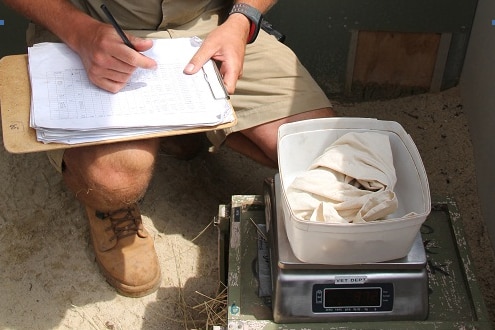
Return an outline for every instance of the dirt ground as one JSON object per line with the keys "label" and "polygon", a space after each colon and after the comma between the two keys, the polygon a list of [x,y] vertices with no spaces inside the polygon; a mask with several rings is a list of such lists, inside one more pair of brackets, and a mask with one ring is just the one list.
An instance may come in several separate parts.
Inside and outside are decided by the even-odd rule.
{"label": "dirt ground", "polygon": [[[119,296],[105,281],[99,272],[88,242],[88,230],[84,210],[65,188],[58,173],[51,167],[43,153],[15,155],[0,149],[0,180],[2,188],[0,194],[0,329],[190,329],[203,327],[205,316],[192,307],[216,295],[218,283],[217,232],[211,224],[220,204],[228,203],[233,194],[261,194],[263,179],[274,174],[274,170],[264,168],[245,158],[226,149],[216,154],[207,153],[206,146],[204,152],[191,161],[180,161],[161,155],[148,193],[141,206],[146,226],[153,234],[163,273],[162,285],[157,292],[146,297],[136,299]],[[398,99],[350,104],[334,104],[340,116],[369,117],[396,121],[402,124],[418,146],[426,168],[432,194],[454,196],[460,210],[480,287],[493,320],[495,317],[495,268],[494,255],[482,220],[477,196],[472,146],[458,88],[436,94],[426,94]]]}

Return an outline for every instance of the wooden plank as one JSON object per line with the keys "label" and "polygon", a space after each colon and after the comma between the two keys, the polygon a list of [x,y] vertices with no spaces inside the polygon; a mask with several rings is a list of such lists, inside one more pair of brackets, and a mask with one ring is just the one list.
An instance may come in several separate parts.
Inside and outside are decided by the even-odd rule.
{"label": "wooden plank", "polygon": [[357,92],[364,95],[379,94],[384,97],[401,96],[393,94],[413,94],[417,91],[422,92],[430,90],[435,71],[441,37],[440,33],[406,33],[375,31],[359,31],[355,48],[354,63],[350,63],[353,67],[351,89],[353,94]]}

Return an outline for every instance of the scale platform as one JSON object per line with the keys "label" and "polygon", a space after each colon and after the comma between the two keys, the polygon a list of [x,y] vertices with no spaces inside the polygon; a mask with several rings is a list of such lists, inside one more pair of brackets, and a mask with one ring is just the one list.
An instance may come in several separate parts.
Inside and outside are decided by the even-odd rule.
{"label": "scale platform", "polygon": [[[278,228],[273,219],[278,216],[276,198],[267,193],[263,195],[234,195],[229,205],[220,205],[217,221],[220,243],[219,253],[221,280],[228,285],[227,318],[227,329],[340,329],[493,329],[475,277],[468,267],[471,263],[462,228],[462,221],[453,200],[437,198],[432,201],[432,211],[423,225],[411,251],[405,258],[383,263],[375,264],[338,267],[304,264],[297,260],[286,245],[289,241],[272,243],[272,239],[284,241],[283,228]],[[335,281],[353,282],[346,292],[340,290],[344,287],[334,287]],[[266,185],[275,187],[276,177],[267,179]],[[406,310],[408,306],[414,306],[415,311]],[[427,295],[416,294],[421,291]],[[278,250],[269,247],[278,246]]]}

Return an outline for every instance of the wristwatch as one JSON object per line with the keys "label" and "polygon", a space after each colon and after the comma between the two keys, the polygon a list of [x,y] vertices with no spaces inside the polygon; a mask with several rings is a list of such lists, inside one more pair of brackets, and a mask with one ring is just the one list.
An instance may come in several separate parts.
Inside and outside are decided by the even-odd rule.
{"label": "wristwatch", "polygon": [[248,44],[253,43],[256,39],[258,35],[260,28],[262,19],[262,15],[260,11],[253,7],[247,4],[243,3],[234,4],[229,14],[230,15],[234,13],[240,13],[247,17],[251,23],[250,28],[249,34],[247,42]]}

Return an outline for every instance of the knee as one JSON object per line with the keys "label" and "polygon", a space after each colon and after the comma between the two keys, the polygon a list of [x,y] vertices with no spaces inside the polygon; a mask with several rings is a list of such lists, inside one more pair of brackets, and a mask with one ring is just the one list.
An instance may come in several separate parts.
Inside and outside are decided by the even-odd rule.
{"label": "knee", "polygon": [[151,177],[153,170],[153,161],[140,152],[133,151],[123,158],[113,159],[113,156],[109,159],[101,159],[91,164],[83,174],[86,178],[89,186],[99,187],[109,191],[126,189],[135,190],[141,190],[142,186],[146,186]]}
{"label": "knee", "polygon": [[67,150],[64,156],[64,161],[66,165],[64,172],[64,176],[68,182],[78,182],[77,186],[85,186],[89,189],[97,188],[110,191],[117,190],[133,190],[140,191],[146,187],[152,175],[158,144],[138,143],[135,142],[131,143],[100,146],[87,149],[77,148]]}

